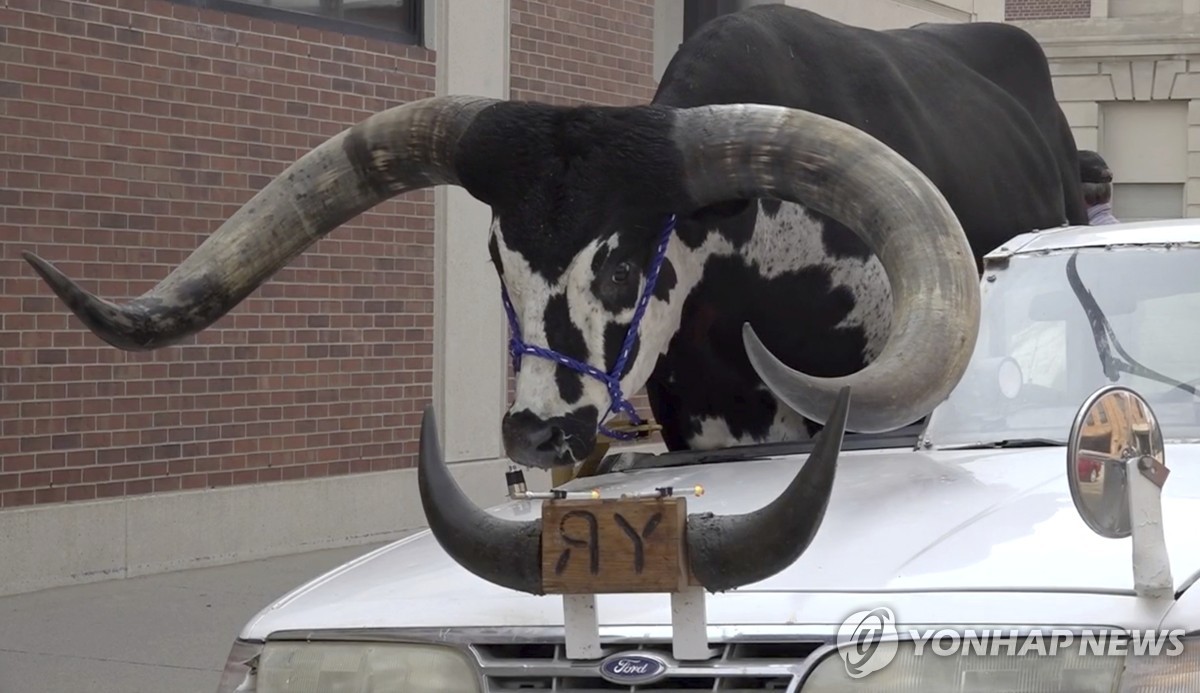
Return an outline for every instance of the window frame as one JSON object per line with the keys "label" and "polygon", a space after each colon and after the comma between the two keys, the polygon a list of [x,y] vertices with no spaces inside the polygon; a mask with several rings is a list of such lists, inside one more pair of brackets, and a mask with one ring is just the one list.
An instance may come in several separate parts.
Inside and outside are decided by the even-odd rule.
{"label": "window frame", "polygon": [[683,16],[682,41],[686,41],[700,27],[719,16],[736,12],[743,8],[744,3],[739,0],[683,0],[684,9]]}
{"label": "window frame", "polygon": [[[1128,181],[1116,181],[1112,184],[1113,192],[1111,200],[1113,214],[1120,221],[1155,221],[1160,220],[1186,218],[1187,214],[1187,182],[1145,182],[1134,180]],[[1163,190],[1170,189],[1171,193],[1179,193],[1179,204],[1171,213],[1164,216],[1137,216],[1130,212],[1128,206],[1123,206],[1119,199],[1128,202],[1131,194],[1137,196],[1140,191],[1156,187]],[[1172,200],[1172,207],[1176,202]]]}
{"label": "window frame", "polygon": [[169,0],[173,3],[192,7],[248,16],[264,20],[283,22],[316,29],[404,44],[425,47],[425,0],[412,0],[407,19],[408,28],[389,29],[327,16],[268,6],[251,0]]}

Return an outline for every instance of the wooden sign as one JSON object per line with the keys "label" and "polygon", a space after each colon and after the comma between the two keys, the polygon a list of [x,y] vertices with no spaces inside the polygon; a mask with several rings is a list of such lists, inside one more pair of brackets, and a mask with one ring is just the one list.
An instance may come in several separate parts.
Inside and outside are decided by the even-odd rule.
{"label": "wooden sign", "polygon": [[657,593],[681,591],[689,585],[685,551],[686,499],[679,497],[643,499],[552,500],[543,503],[542,573],[544,590],[549,594]]}

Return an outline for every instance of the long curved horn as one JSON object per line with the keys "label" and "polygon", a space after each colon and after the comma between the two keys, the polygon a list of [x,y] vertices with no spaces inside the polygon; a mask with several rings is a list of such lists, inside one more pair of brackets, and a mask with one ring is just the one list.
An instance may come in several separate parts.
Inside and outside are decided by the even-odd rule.
{"label": "long curved horn", "polygon": [[418,466],[418,484],[421,501],[432,533],[444,550],[462,566],[474,574],[493,583],[512,589],[537,595],[544,595],[541,573],[541,543],[542,529],[540,521],[518,522],[500,519],[474,504],[463,492],[446,467],[438,438],[436,418],[431,407],[426,407],[422,422]]}
{"label": "long curved horn", "polygon": [[691,573],[708,591],[719,592],[766,579],[789,566],[807,549],[823,520],[831,493],[849,407],[850,390],[844,387],[839,393],[826,425],[818,435],[820,439],[787,489],[771,503],[753,512],[736,516],[717,516],[710,513],[688,516],[687,543]]}
{"label": "long curved horn", "polygon": [[832,378],[815,377],[795,371],[770,354],[748,328],[743,336],[752,364],[770,391],[803,416],[820,423],[843,386],[854,389],[856,405],[845,426],[851,431],[874,432],[894,429],[920,419],[944,399],[963,376],[977,339],[980,308],[977,267],[970,247],[956,216],[936,186],[913,165],[876,138],[843,122],[801,110],[759,105],[718,105],[677,110],[672,134],[681,158],[685,189],[699,207],[736,198],[773,197],[805,204],[852,227],[881,261],[891,284],[895,309],[892,334],[878,358],[856,374]]}
{"label": "long curved horn", "polygon": [[[705,589],[715,593],[765,579],[792,564],[809,545],[822,521],[830,497],[850,399],[850,389],[841,391],[815,449],[786,489],[773,502],[755,511],[739,516],[716,516],[711,513],[691,513],[687,520],[688,558],[692,573]],[[541,572],[541,549],[542,527],[540,521],[518,522],[502,520],[475,505],[460,489],[445,467],[436,432],[436,421],[431,408],[426,408],[422,424],[418,477],[421,499],[433,536],[450,556],[468,571],[496,584],[536,595],[544,594]]]}
{"label": "long curved horn", "polygon": [[213,324],[286,264],[330,231],[383,201],[408,191],[443,184],[459,184],[454,162],[458,141],[480,111],[498,100],[474,97],[450,96],[413,101],[376,114],[337,135],[296,161],[251,199],[151,291],[119,306],[85,291],[49,263],[28,251],[23,256],[88,328],[111,345],[126,350],[149,350],[171,345]]}

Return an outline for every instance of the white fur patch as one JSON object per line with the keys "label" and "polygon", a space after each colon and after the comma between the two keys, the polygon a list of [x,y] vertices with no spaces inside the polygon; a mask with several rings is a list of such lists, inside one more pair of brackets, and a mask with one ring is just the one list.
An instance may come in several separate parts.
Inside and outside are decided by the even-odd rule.
{"label": "white fur patch", "polygon": [[696,254],[702,267],[703,259],[710,255],[725,256],[740,255],[764,277],[769,279],[809,266],[829,267],[832,285],[846,287],[856,299],[855,306],[838,325],[846,327],[862,327],[867,343],[866,356],[871,359],[877,357],[890,334],[892,310],[892,295],[884,269],[877,257],[871,256],[866,262],[851,258],[829,256],[824,247],[822,226],[802,205],[784,201],[774,217],[767,214],[760,203],[753,237],[739,250],[714,229]]}
{"label": "white fur patch", "polygon": [[[591,289],[594,278],[592,260],[603,242],[613,251],[618,240],[614,238],[592,241],[574,258],[561,278],[552,284],[535,275],[527,261],[504,243],[502,230],[495,221],[491,232],[496,236],[507,288],[526,344],[548,347],[545,322],[546,307],[553,295],[566,294],[570,322],[581,332],[589,352],[588,364],[604,371],[605,328],[613,322],[628,322],[633,318],[634,308],[628,308],[615,315],[606,310]],[[602,413],[608,409],[610,402],[607,388],[597,379],[581,373],[583,397],[569,404],[562,398],[555,376],[557,363],[531,355],[522,359],[514,400],[510,412],[528,411],[541,418],[550,418],[590,404]],[[671,337],[678,329],[681,313],[677,306],[673,311],[664,301],[651,297],[641,325],[637,357],[622,383],[624,394],[629,397],[646,383],[659,356],[666,351]],[[671,297],[682,301],[682,293],[673,290]],[[673,240],[670,246],[680,246],[679,240]],[[644,290],[644,278],[638,291]],[[644,418],[650,412],[639,412]]]}
{"label": "white fur patch", "polygon": [[[526,260],[506,245],[498,220],[494,220],[491,233],[496,237],[498,250],[503,268],[503,279],[521,331],[521,338],[527,344],[546,346],[546,338],[544,317],[547,304],[557,287],[535,274]],[[516,379],[516,396],[511,412],[528,411],[542,419],[564,414],[568,407],[561,397],[555,378],[556,364],[545,359],[524,355],[521,360],[520,371]]]}

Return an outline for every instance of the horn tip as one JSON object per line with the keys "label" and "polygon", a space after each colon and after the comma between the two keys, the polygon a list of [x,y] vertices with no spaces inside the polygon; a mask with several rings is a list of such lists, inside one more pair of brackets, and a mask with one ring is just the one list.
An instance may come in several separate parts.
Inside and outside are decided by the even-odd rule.
{"label": "horn tip", "polygon": [[146,330],[139,320],[138,310],[119,307],[96,296],[80,286],[52,264],[31,251],[22,251],[23,257],[43,279],[65,305],[91,331],[109,345],[125,351],[146,351],[163,347],[173,343],[175,339],[164,339]]}
{"label": "horn tip", "polygon": [[839,428],[844,428],[847,420],[851,395],[851,386],[845,385],[839,389],[835,400],[835,404],[830,417],[830,422],[836,422]]}
{"label": "horn tip", "polygon": [[63,291],[78,290],[70,280],[60,271],[50,263],[31,251],[27,250],[22,252],[22,256],[33,268],[55,291],[61,295]]}
{"label": "horn tip", "polygon": [[[43,279],[68,308],[82,319],[87,317],[86,313],[96,313],[106,307],[106,303],[78,285],[52,264],[31,251],[22,252],[23,257]],[[92,330],[98,330],[90,320],[83,320]],[[126,348],[119,344],[114,344],[121,348]]]}
{"label": "horn tip", "polygon": [[760,371],[763,364],[778,362],[779,365],[783,365],[765,345],[749,321],[745,321],[742,329],[743,345],[750,360],[756,371]]}
{"label": "horn tip", "polygon": [[424,435],[429,434],[435,436],[437,435],[437,423],[436,412],[431,402],[423,408],[421,433]]}
{"label": "horn tip", "polygon": [[432,404],[428,404],[424,407],[419,438],[418,475],[425,476],[430,465],[441,460],[440,441],[438,435],[438,428],[436,412]]}
{"label": "horn tip", "polygon": [[[749,321],[745,321],[742,328],[743,346],[747,356],[756,372],[762,379],[764,365],[779,361],[763,343]],[[765,383],[769,388],[771,383]]]}
{"label": "horn tip", "polygon": [[827,416],[828,412],[819,401],[797,400],[787,382],[793,378],[803,381],[804,375],[795,371],[776,356],[762,341],[750,323],[745,321],[742,329],[744,350],[752,368],[769,392],[785,405],[804,417],[823,426],[828,420]]}

